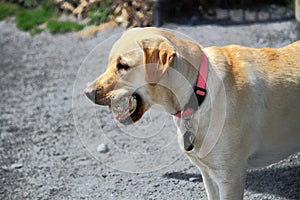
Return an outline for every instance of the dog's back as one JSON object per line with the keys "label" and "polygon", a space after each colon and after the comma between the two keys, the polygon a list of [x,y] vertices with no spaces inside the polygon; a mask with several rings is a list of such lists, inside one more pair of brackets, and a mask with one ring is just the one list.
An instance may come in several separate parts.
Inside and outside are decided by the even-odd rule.
{"label": "dog's back", "polygon": [[237,87],[242,87],[246,84],[255,84],[258,79],[262,79],[271,85],[293,84],[300,85],[300,41],[294,43],[284,47],[276,49],[277,48],[264,48],[258,49],[245,47],[237,45],[233,45],[222,47],[212,47],[206,48],[206,51],[211,52],[215,52],[213,57],[217,56],[218,63],[221,59],[225,59],[223,60],[225,68],[224,70],[231,71]]}

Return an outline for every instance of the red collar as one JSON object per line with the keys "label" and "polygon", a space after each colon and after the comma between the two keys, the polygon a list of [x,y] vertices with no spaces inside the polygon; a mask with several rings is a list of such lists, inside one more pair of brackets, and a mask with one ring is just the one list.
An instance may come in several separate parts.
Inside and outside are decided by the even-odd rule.
{"label": "red collar", "polygon": [[[208,68],[209,64],[207,56],[202,51],[202,56],[200,66],[200,68],[198,72],[198,77],[194,91],[197,98],[198,103],[197,107],[200,106],[204,99],[206,95],[206,85],[208,72]],[[191,99],[188,104],[184,107],[183,111],[179,111],[175,114],[172,115],[179,118],[180,118],[188,116],[194,113],[197,108],[194,107],[196,106],[191,106],[189,105],[191,101]]]}

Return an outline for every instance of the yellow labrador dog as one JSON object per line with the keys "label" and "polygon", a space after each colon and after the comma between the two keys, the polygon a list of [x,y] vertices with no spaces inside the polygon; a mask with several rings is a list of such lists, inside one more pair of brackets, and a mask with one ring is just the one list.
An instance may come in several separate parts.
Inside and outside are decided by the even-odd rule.
{"label": "yellow labrador dog", "polygon": [[204,48],[194,42],[176,36],[164,30],[153,28],[137,28],[126,31],[114,45],[110,53],[108,66],[107,70],[88,87],[83,91],[96,104],[109,106],[117,119],[124,124],[128,124],[138,121],[153,104],[161,104],[165,111],[173,115],[178,129],[178,137],[179,145],[193,163],[200,168],[209,200],[225,199],[234,200],[243,198],[244,184],[247,169],[265,166],[271,164],[299,151],[300,147],[300,41],[278,49],[266,48],[257,49],[234,45],[222,47],[217,46]]}

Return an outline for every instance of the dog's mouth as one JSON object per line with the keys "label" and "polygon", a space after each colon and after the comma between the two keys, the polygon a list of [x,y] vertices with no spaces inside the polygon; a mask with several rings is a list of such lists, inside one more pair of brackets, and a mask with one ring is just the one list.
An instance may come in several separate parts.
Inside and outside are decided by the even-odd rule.
{"label": "dog's mouth", "polygon": [[126,96],[122,97],[119,99],[112,102],[110,107],[112,112],[114,115],[116,120],[125,125],[131,124],[137,121],[142,117],[143,113],[143,105],[142,98],[136,93],[134,93],[130,96]]}

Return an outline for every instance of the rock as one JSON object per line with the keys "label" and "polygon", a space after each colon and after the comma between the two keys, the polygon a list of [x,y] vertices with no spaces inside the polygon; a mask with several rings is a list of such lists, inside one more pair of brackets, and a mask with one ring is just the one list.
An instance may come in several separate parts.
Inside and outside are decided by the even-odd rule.
{"label": "rock", "polygon": [[2,169],[6,171],[17,169],[19,169],[23,167],[23,164],[19,163],[14,163],[16,164],[12,164],[11,166],[1,166]]}
{"label": "rock", "polygon": [[16,164],[13,164],[9,167],[12,169],[19,169],[23,167],[23,164],[19,163],[14,163]]}
{"label": "rock", "polygon": [[155,188],[159,187],[160,185],[161,184],[157,183],[153,185]]}
{"label": "rock", "polygon": [[105,144],[100,144],[99,146],[98,144],[97,151],[97,152],[102,153],[107,153],[109,150],[108,146]]}
{"label": "rock", "polygon": [[64,2],[60,7],[62,10],[67,10],[73,12],[75,8],[74,7],[73,5],[68,2]]}
{"label": "rock", "polygon": [[195,182],[201,179],[198,177],[190,177],[189,180],[191,182]]}

